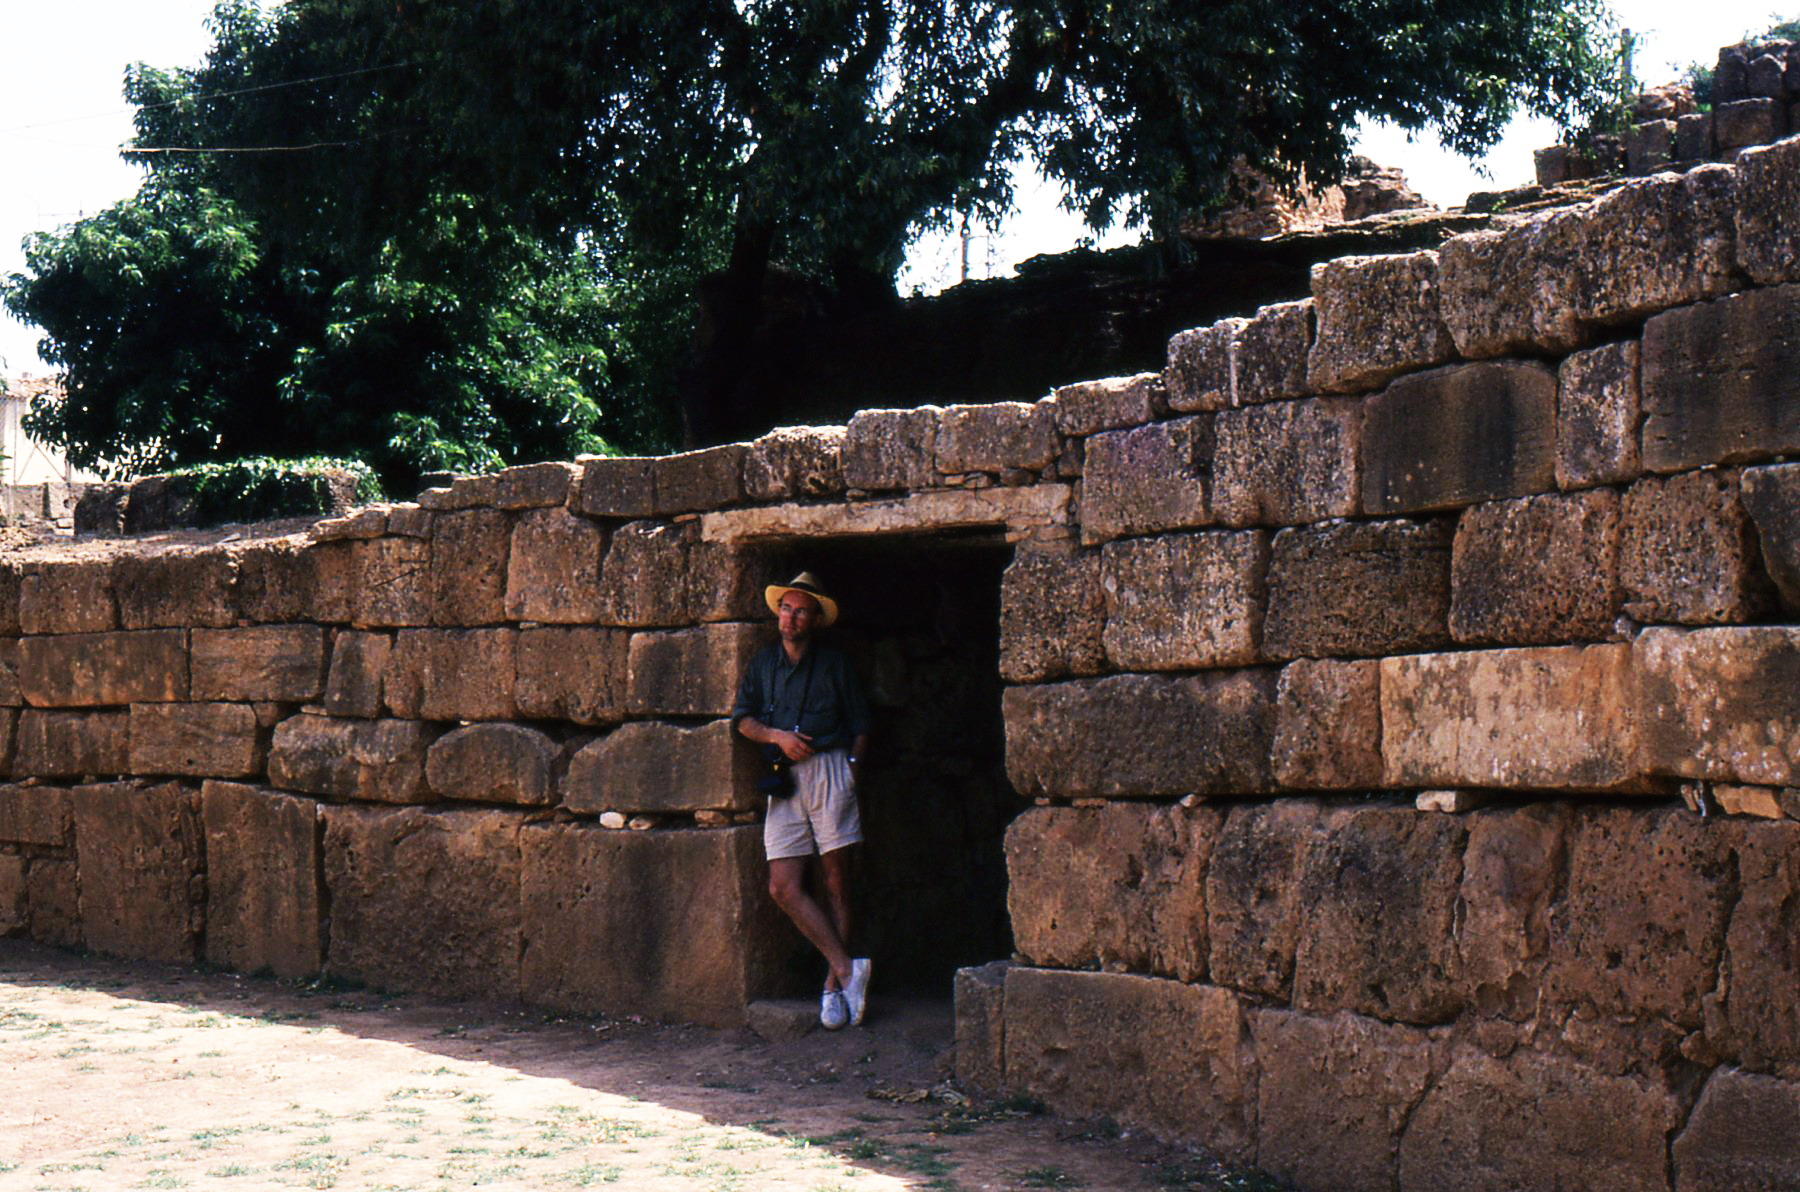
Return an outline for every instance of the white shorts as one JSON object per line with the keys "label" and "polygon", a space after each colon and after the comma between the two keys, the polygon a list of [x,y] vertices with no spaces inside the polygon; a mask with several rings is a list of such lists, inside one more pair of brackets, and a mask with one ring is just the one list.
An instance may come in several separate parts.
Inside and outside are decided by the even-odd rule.
{"label": "white shorts", "polygon": [[771,860],[831,852],[863,840],[857,802],[847,751],[839,749],[819,753],[790,767],[796,790],[785,798],[770,798],[764,825],[765,855]]}

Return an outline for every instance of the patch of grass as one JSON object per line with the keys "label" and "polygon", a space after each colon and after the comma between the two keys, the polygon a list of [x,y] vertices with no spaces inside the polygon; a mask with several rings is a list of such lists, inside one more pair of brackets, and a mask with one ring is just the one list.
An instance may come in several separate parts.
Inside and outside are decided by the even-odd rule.
{"label": "patch of grass", "polygon": [[217,1168],[212,1169],[204,1173],[210,1178],[233,1178],[252,1174],[252,1169],[239,1164],[230,1164]]}
{"label": "patch of grass", "polygon": [[1054,1166],[1046,1165],[1029,1169],[1019,1174],[1018,1178],[1024,1186],[1035,1188],[1078,1188],[1083,1186],[1078,1180]]}
{"label": "patch of grass", "polygon": [[166,1189],[183,1187],[188,1182],[174,1173],[165,1169],[151,1170],[136,1186],[146,1188]]}
{"label": "patch of grass", "polygon": [[560,1183],[565,1183],[575,1187],[590,1187],[619,1181],[623,1173],[621,1168],[617,1166],[596,1164],[586,1164],[568,1172],[559,1174],[551,1178]]}

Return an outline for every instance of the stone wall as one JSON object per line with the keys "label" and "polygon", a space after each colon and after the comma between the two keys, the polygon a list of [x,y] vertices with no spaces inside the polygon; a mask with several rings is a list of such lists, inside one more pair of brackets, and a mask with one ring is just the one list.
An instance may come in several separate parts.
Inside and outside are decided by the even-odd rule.
{"label": "stone wall", "polygon": [[[1041,401],[880,411],[685,455],[517,467],[318,524],[307,534],[181,545],[152,540],[25,552],[0,567],[0,725],[14,785],[0,791],[0,929],[107,952],[725,1023],[792,978],[795,939],[767,907],[746,754],[722,722],[743,660],[769,635],[760,587],[813,557],[877,601],[913,557],[934,557],[932,616],[846,625],[877,686],[919,661],[888,710],[995,685],[940,661],[978,655],[961,620],[988,617],[1008,780],[1037,806],[1006,831],[1013,964],[959,975],[959,1058],[965,1081],[1197,1140],[1313,1187],[1793,1187],[1800,1100],[1795,909],[1800,886],[1800,464],[1800,156],[1797,139],[1448,240],[1440,250],[1336,260],[1312,272],[1312,296],[1177,334],[1163,372],[1065,386]],[[888,737],[886,789],[902,791],[948,721]],[[977,857],[1012,813],[990,782],[963,847]],[[955,747],[932,773],[939,807],[954,807]],[[913,870],[890,857],[882,888],[898,903]]]}

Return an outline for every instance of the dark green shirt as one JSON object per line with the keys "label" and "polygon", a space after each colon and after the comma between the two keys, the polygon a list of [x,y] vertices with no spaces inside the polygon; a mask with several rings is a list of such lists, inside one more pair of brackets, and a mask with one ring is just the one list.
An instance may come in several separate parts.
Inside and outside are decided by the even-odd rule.
{"label": "dark green shirt", "polygon": [[754,655],[740,683],[731,718],[734,729],[742,718],[751,716],[770,729],[798,732],[811,738],[812,748],[820,751],[849,746],[855,737],[870,732],[869,708],[861,683],[843,652],[814,641],[798,664],[791,664],[779,641]]}

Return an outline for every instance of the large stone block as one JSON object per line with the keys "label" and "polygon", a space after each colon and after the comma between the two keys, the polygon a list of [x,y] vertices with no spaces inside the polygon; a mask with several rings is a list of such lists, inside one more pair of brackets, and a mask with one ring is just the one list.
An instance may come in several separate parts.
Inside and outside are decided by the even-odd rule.
{"label": "large stone block", "polygon": [[687,630],[637,633],[630,638],[627,679],[628,706],[634,713],[646,715],[719,716],[729,714],[737,687],[752,654],[772,637],[770,625],[757,623],[720,623]]}
{"label": "large stone block", "polygon": [[1739,500],[1739,477],[1735,471],[1709,469],[1671,477],[1644,477],[1624,495],[1621,570],[1626,612],[1638,621],[1655,623],[1710,624],[1741,622],[1759,617],[1774,605],[1774,593],[1761,565],[1757,528]]}
{"label": "large stone block", "polygon": [[455,729],[434,741],[426,756],[426,779],[433,792],[451,799],[526,805],[545,805],[555,801],[561,748],[547,734],[514,724],[472,724]]}
{"label": "large stone block", "polygon": [[190,697],[197,700],[304,702],[320,698],[325,678],[325,630],[315,625],[289,624],[218,630],[199,628],[190,634]]}
{"label": "large stone block", "polygon": [[599,524],[559,508],[532,510],[522,516],[513,531],[506,583],[505,615],[512,619],[554,623],[597,621],[600,608],[600,576],[607,539]]}
{"label": "large stone block", "polygon": [[82,707],[185,699],[189,693],[189,660],[187,632],[177,629],[75,634],[23,638],[20,644],[19,675],[22,694],[29,704],[52,707]]}
{"label": "large stone block", "polygon": [[1635,341],[1626,341],[1571,354],[1559,366],[1555,472],[1558,486],[1564,490],[1631,482],[1641,471],[1638,434],[1640,419],[1640,345]]}
{"label": "large stone block", "polygon": [[1362,439],[1362,509],[1371,514],[1386,514],[1425,511],[1550,491],[1555,488],[1556,374],[1544,365],[1525,362],[1496,362],[1455,366],[1402,377],[1366,402]]}
{"label": "large stone block", "polygon": [[650,1015],[720,1026],[742,1024],[747,1003],[777,990],[780,966],[791,953],[793,938],[768,900],[758,827],[647,833],[609,831],[577,824],[542,824],[522,832],[524,933],[522,992],[528,1002],[576,1011]]}
{"label": "large stone block", "polygon": [[348,543],[314,544],[304,534],[254,541],[234,546],[238,568],[237,594],[241,613],[246,620],[257,623],[285,623],[307,621],[344,622],[349,620],[355,583],[352,551]]}
{"label": "large stone block", "polygon": [[432,523],[430,545],[431,623],[442,626],[466,627],[495,624],[507,619],[506,599],[513,520],[505,513],[489,508],[439,514]]}
{"label": "large stone block", "polygon": [[1800,613],[1800,465],[1779,465],[1769,467],[1746,469],[1741,475],[1739,496],[1744,509],[1754,521],[1763,566],[1775,586],[1783,609],[1790,613]]}
{"label": "large stone block", "polygon": [[651,516],[664,516],[697,510],[714,509],[741,502],[747,499],[742,475],[749,448],[744,444],[727,444],[653,459],[652,470],[656,500]]}
{"label": "large stone block", "polygon": [[570,811],[594,815],[603,811],[681,813],[704,809],[742,811],[758,809],[763,801],[754,784],[761,771],[755,746],[735,735],[728,719],[695,728],[650,721],[632,722],[585,746],[571,758],[563,790],[563,805]]}
{"label": "large stone block", "polygon": [[1106,667],[1103,634],[1106,618],[1099,553],[1060,549],[1033,549],[1021,546],[1003,575],[1001,589],[1000,646],[1000,673],[1008,682],[1027,682],[1098,673]]}
{"label": "large stone block", "polygon": [[117,783],[77,788],[72,792],[80,882],[80,917],[86,946],[109,955],[164,963],[189,964],[196,960],[204,921],[201,879],[204,872],[204,836],[195,792],[176,784]]}
{"label": "large stone block", "polygon": [[1261,1010],[1249,1015],[1258,1063],[1258,1168],[1302,1188],[1390,1188],[1396,1186],[1399,1141],[1412,1111],[1424,1095],[1433,1074],[1431,1044],[1424,1032],[1346,1014],[1316,1017],[1279,1010]]}
{"label": "large stone block", "polygon": [[519,998],[522,946],[520,816],[500,810],[427,811],[419,808],[332,807],[325,808],[324,873],[332,911],[326,970],[335,977],[365,982],[381,989],[427,991],[435,995],[511,1000]]}
{"label": "large stone block", "polygon": [[1548,960],[1552,929],[1562,926],[1556,900],[1562,892],[1570,804],[1537,802],[1516,810],[1509,808],[1469,817],[1468,843],[1463,851],[1460,893],[1464,913],[1456,939],[1458,969],[1465,996],[1478,1014],[1528,1020],[1537,1011],[1542,975]]}
{"label": "large stone block", "polygon": [[1307,392],[1307,361],[1313,338],[1313,299],[1260,307],[1234,334],[1232,344],[1233,405],[1247,405],[1302,396]]}
{"label": "large stone block", "polygon": [[429,802],[435,798],[425,783],[424,764],[428,747],[435,734],[431,726],[415,721],[387,720],[351,720],[304,714],[288,718],[275,727],[267,770],[272,786],[312,794],[393,803]]}
{"label": "large stone block", "polygon": [[117,600],[121,627],[126,630],[194,626],[229,627],[238,621],[236,594],[237,560],[223,548],[198,549],[177,547],[142,553],[122,553],[113,560],[113,590]]}
{"label": "large stone block", "polygon": [[1067,436],[1086,436],[1102,431],[1135,427],[1165,416],[1169,408],[1162,373],[1144,373],[1062,386],[1054,391],[1051,408],[1056,430]]}
{"label": "large stone block", "polygon": [[1767,285],[1800,280],[1800,137],[1769,146],[1751,149],[1738,158],[1736,173],[1736,225],[1738,265],[1758,284]]}
{"label": "large stone block", "polygon": [[1638,1077],[1605,1075],[1563,1056],[1520,1050],[1503,1059],[1462,1051],[1412,1114],[1400,1143],[1399,1188],[1462,1190],[1505,1188],[1599,1188],[1664,1192],[1667,1187],[1667,1136],[1680,1124],[1683,1107],[1671,1091]]}
{"label": "large stone block", "polygon": [[1234,994],[1217,988],[1137,975],[1063,972],[1015,966],[1007,972],[1005,991],[1005,1073],[1010,1089],[1041,1098],[1060,1115],[1077,1116],[1107,1115],[1122,1124],[1148,1128],[1163,1136],[1189,1139],[1244,1162],[1253,1157],[1256,1075],[1243,1008]]}
{"label": "large stone block", "polygon": [[1632,648],[1624,643],[1406,656],[1382,659],[1381,694],[1385,785],[1400,787],[1484,787],[1583,790],[1646,790],[1639,740],[1640,727],[1632,679]]}
{"label": "large stone block", "polygon": [[24,703],[19,673],[20,639],[0,637],[0,707],[18,707]]}
{"label": "large stone block", "polygon": [[324,903],[320,880],[322,822],[317,803],[258,787],[210,780],[202,788],[201,803],[206,845],[207,910],[205,960],[241,972],[268,971],[285,978],[300,978],[318,974],[324,962]]}
{"label": "large stone block", "polygon": [[825,498],[841,494],[845,490],[843,455],[848,428],[841,426],[776,428],[752,442],[744,466],[745,487],[749,498],[759,501]]}
{"label": "large stone block", "polygon": [[1318,330],[1307,362],[1307,383],[1317,391],[1352,393],[1378,387],[1399,374],[1445,363],[1455,357],[1455,344],[1438,308],[1439,254],[1430,250],[1400,255],[1340,258],[1311,267],[1311,284]]}
{"label": "large stone block", "polygon": [[1248,320],[1240,318],[1228,318],[1208,326],[1178,333],[1168,341],[1164,379],[1171,409],[1180,412],[1211,411],[1236,406],[1232,369],[1232,345]]}
{"label": "large stone block", "polygon": [[601,724],[623,719],[625,705],[629,635],[622,630],[548,627],[523,629],[517,635],[515,647],[516,681],[515,700],[519,715],[534,719],[567,720],[582,724]]}
{"label": "large stone block", "polygon": [[17,745],[12,772],[14,776],[46,778],[123,775],[129,771],[129,732],[127,711],[67,712],[26,709],[19,717]]}
{"label": "large stone block", "polygon": [[1118,537],[1208,524],[1214,440],[1213,418],[1197,416],[1095,435],[1086,441],[1080,514],[1082,542],[1092,544]]}
{"label": "large stone block", "polygon": [[908,410],[860,410],[848,423],[843,453],[844,478],[848,488],[873,491],[926,488],[936,483],[935,460],[941,407],[924,406]]}
{"label": "large stone block", "polygon": [[691,542],[687,554],[687,607],[692,620],[702,623],[751,620],[769,614],[763,593],[768,582],[785,580],[804,568],[804,562],[797,560],[787,545],[763,543],[743,544],[703,540]]}
{"label": "large stone block", "polygon": [[1007,689],[1003,696],[1008,774],[1020,794],[1140,797],[1177,796],[1193,793],[1256,793],[1269,790],[1268,753],[1273,729],[1275,672],[1244,670],[1173,678],[1133,675]]}
{"label": "large stone block", "polygon": [[1011,821],[1006,836],[1008,906],[1017,950],[1032,965],[1057,968],[1094,968],[1154,973],[1192,982],[1205,980],[1208,951],[1204,876],[1224,816],[1214,809],[1119,804],[1098,808],[1037,808]]}
{"label": "large stone block", "polygon": [[1793,1142],[1800,1134],[1800,1082],[1732,1070],[1719,1070],[1707,1082],[1690,1117],[1671,1147],[1675,1187],[1681,1192],[1731,1188],[1743,1192],[1775,1192],[1800,1186],[1800,1154]]}
{"label": "large stone block", "polygon": [[262,771],[264,756],[256,716],[249,704],[240,703],[132,704],[129,713],[129,764],[131,773],[147,776],[166,775],[231,778],[252,776]]}
{"label": "large stone block", "polygon": [[55,848],[66,847],[72,840],[72,809],[68,791],[59,787],[10,785],[0,785],[0,842]]}
{"label": "large stone block", "polygon": [[1272,539],[1268,579],[1268,609],[1263,628],[1263,652],[1272,659],[1412,652],[1447,644],[1453,528],[1449,521],[1391,521],[1339,523],[1283,530]]}
{"label": "large stone block", "polygon": [[1642,459],[1646,470],[1669,473],[1713,464],[1766,459],[1779,454],[1800,451],[1800,286],[1787,285],[1747,292],[1659,315],[1646,322],[1642,345]]}
{"label": "large stone block", "polygon": [[1360,402],[1349,398],[1282,402],[1223,412],[1215,417],[1216,449],[1213,463],[1210,509],[1213,519],[1227,526],[1294,525],[1357,513],[1360,485],[1358,440],[1362,419]]}
{"label": "large stone block", "polygon": [[23,567],[15,562],[0,562],[0,637],[14,637],[23,632],[21,625],[21,588],[23,573]]}
{"label": "large stone block", "polygon": [[1790,822],[1744,823],[1739,829],[1736,855],[1738,898],[1732,908],[1718,987],[1704,999],[1708,1042],[1736,1063],[1761,1070],[1800,1059],[1800,1002],[1792,994],[1800,984],[1800,909],[1795,896],[1800,889],[1800,826]]}
{"label": "large stone block", "polygon": [[28,858],[17,854],[0,854],[0,939],[28,934],[30,924],[27,875]]}
{"label": "large stone block", "polygon": [[1561,353],[1580,346],[1586,336],[1575,315],[1579,282],[1576,264],[1584,247],[1583,210],[1563,208],[1497,228],[1452,237],[1440,246],[1440,311],[1461,355],[1480,358],[1527,352]]}
{"label": "large stone block", "polygon": [[1419,814],[1410,806],[1363,806],[1341,810],[1327,820],[1328,833],[1307,849],[1298,898],[1308,912],[1302,916],[1294,961],[1293,1005],[1320,1012],[1347,1010],[1378,1018],[1428,1025],[1451,1020],[1464,1006],[1455,969],[1459,886],[1467,827],[1461,817]]}
{"label": "large stone block", "polygon": [[942,411],[936,443],[936,470],[942,473],[999,472],[1013,468],[1039,472],[1055,460],[1061,447],[1049,404],[1044,403],[998,402],[989,404],[949,406]]}
{"label": "large stone block", "polygon": [[1103,641],[1109,662],[1121,670],[1187,669],[1249,665],[1256,661],[1262,618],[1269,541],[1263,532],[1219,532],[1165,536],[1108,543],[1101,551],[1101,582],[1105,593],[1106,619]]}
{"label": "large stone block", "polygon": [[508,629],[479,630],[404,630],[397,634],[382,679],[383,699],[391,713],[400,717],[439,720],[500,720],[513,718],[517,713],[514,696],[516,631]]}
{"label": "large stone block", "polygon": [[560,461],[552,461],[505,468],[490,478],[495,482],[492,503],[500,509],[517,510],[564,506],[579,480],[581,470],[579,465]]}
{"label": "large stone block", "polygon": [[1274,779],[1279,786],[1302,789],[1371,789],[1381,784],[1382,772],[1378,661],[1371,659],[1356,661],[1295,661],[1282,669],[1277,688],[1276,728],[1271,748],[1271,766]]}
{"label": "large stone block", "polygon": [[351,622],[360,628],[430,625],[434,591],[430,540],[406,537],[386,537],[344,544],[352,554]]}
{"label": "large stone block", "polygon": [[625,525],[613,534],[603,569],[600,586],[600,621],[610,625],[638,627],[677,626],[692,622],[689,595],[689,538],[684,528],[660,522],[640,521]]}
{"label": "large stone block", "polygon": [[595,457],[585,461],[578,486],[571,498],[570,506],[575,512],[592,516],[619,517],[637,517],[654,516],[656,511],[653,459],[646,457]]}
{"label": "large stone block", "polygon": [[26,878],[30,937],[41,944],[72,949],[85,947],[81,919],[78,861],[73,857],[52,858],[40,855],[31,859]]}
{"label": "large stone block", "polygon": [[1768,144],[1783,136],[1787,128],[1787,113],[1782,102],[1770,97],[1755,97],[1716,105],[1713,112],[1715,137],[1720,152]]}
{"label": "large stone block", "polygon": [[382,680],[392,648],[392,635],[340,629],[335,635],[323,705],[331,715],[370,719],[380,715],[382,707]]}
{"label": "large stone block", "polygon": [[111,565],[108,559],[85,558],[62,560],[35,560],[19,579],[19,616],[21,631],[27,634],[64,634],[102,632],[119,628]]}
{"label": "large stone block", "polygon": [[981,966],[958,969],[954,979],[955,1055],[955,1075],[957,1084],[964,1090],[985,1098],[995,1098],[1004,1094],[1004,985],[1008,962],[998,961]]}
{"label": "large stone block", "polygon": [[1451,634],[1459,643],[1517,645],[1602,639],[1611,632],[1620,607],[1620,501],[1612,490],[1597,490],[1564,495],[1552,494],[1480,505],[1465,510],[1458,521],[1452,556]]}
{"label": "large stone block", "polygon": [[1779,786],[1800,784],[1800,628],[1756,627],[1683,631],[1654,629],[1644,632],[1633,645],[1639,682],[1646,764],[1658,774]]}

